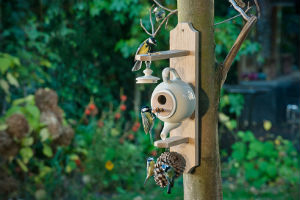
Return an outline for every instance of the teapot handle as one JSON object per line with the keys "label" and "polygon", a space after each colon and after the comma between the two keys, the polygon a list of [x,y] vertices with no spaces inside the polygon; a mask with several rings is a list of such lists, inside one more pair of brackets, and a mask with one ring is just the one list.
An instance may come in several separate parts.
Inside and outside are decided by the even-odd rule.
{"label": "teapot handle", "polygon": [[181,79],[177,72],[174,68],[173,68],[168,67],[164,69],[162,73],[163,82],[170,82],[170,73],[174,74],[173,75],[173,80],[181,80]]}

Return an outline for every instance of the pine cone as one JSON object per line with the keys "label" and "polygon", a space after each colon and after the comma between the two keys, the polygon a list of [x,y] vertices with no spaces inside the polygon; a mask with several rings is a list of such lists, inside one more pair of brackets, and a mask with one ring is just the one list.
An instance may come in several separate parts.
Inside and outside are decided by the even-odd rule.
{"label": "pine cone", "polygon": [[51,135],[52,139],[56,139],[61,135],[62,131],[62,124],[54,113],[50,111],[46,111],[48,112],[42,112],[40,117],[40,121],[45,124],[46,124],[49,131]]}
{"label": "pine cone", "polygon": [[55,141],[56,144],[66,146],[70,145],[71,142],[74,136],[74,131],[71,127],[67,126],[66,126],[62,128],[64,129],[63,130],[62,133],[59,138]]}
{"label": "pine cone", "polygon": [[157,185],[158,185],[161,187],[166,187],[168,183],[167,179],[164,174],[164,172],[161,166],[164,165],[162,164],[168,165],[174,168],[176,174],[176,178],[180,176],[183,172],[185,168],[186,163],[184,158],[183,157],[183,156],[176,152],[165,152],[161,154],[161,155],[157,160],[154,170],[154,179]]}
{"label": "pine cone", "polygon": [[8,127],[7,130],[7,132],[10,136],[15,137],[19,139],[23,138],[28,132],[29,130],[29,125],[27,119],[21,114],[14,114],[7,118],[6,123]]}
{"label": "pine cone", "polygon": [[51,110],[55,107],[57,106],[58,101],[58,97],[57,93],[53,90],[47,88],[45,89],[38,89],[35,94],[35,101],[36,105],[40,110],[41,111],[47,111]]}
{"label": "pine cone", "polygon": [[3,151],[13,143],[13,141],[9,135],[4,131],[0,131],[0,149],[1,155]]}

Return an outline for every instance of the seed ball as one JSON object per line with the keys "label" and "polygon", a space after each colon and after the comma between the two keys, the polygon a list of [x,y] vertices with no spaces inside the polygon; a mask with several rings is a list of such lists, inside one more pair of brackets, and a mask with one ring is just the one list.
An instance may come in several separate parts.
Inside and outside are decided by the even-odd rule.
{"label": "seed ball", "polygon": [[6,123],[8,127],[7,129],[7,133],[12,137],[15,137],[19,139],[23,138],[29,131],[29,125],[27,119],[21,114],[14,114],[7,118]]}

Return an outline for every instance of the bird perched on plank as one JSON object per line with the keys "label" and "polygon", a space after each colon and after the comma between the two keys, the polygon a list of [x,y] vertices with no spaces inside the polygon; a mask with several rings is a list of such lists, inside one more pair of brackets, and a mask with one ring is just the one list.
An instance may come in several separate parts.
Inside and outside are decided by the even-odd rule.
{"label": "bird perched on plank", "polygon": [[[143,54],[147,54],[152,52],[153,46],[156,46],[157,44],[157,42],[155,38],[153,37],[149,37],[149,38],[144,41],[144,42],[140,44],[139,48],[137,50],[135,55]],[[135,60],[135,63],[132,69],[132,71],[137,71],[141,68],[142,62],[143,61]]]}
{"label": "bird perched on plank", "polygon": [[158,7],[155,7],[153,11],[154,15],[155,13],[155,18],[157,22],[162,21],[160,20],[164,19],[166,14],[164,10]]}
{"label": "bird perched on plank", "polygon": [[155,162],[153,157],[149,157],[147,160],[147,174],[146,178],[144,182],[144,186],[145,185],[149,178],[154,175],[154,170]]}
{"label": "bird perched on plank", "polygon": [[156,116],[153,114],[151,108],[150,108],[147,106],[143,106],[141,109],[141,111],[142,121],[145,133],[150,135],[150,139],[151,143],[153,143],[152,130]]}
{"label": "bird perched on plank", "polygon": [[174,185],[174,181],[176,174],[174,168],[168,165],[162,165],[162,169],[164,170],[164,175],[166,176],[168,183],[167,193],[169,194],[171,193],[171,189]]}

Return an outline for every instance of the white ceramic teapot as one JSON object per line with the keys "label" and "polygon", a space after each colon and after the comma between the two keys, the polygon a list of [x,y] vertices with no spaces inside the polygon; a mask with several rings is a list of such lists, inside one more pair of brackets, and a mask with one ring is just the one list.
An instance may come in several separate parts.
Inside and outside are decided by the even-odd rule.
{"label": "white ceramic teapot", "polygon": [[[183,120],[191,116],[195,109],[196,103],[196,98],[193,90],[190,85],[182,81],[177,72],[174,68],[165,68],[162,73],[163,82],[158,85],[154,90],[152,94],[151,101],[151,106],[154,111],[157,110],[156,115],[160,120],[164,121],[164,127],[160,135],[162,140],[166,139],[170,131],[180,126]],[[172,73],[173,77],[170,81],[170,73]]]}

